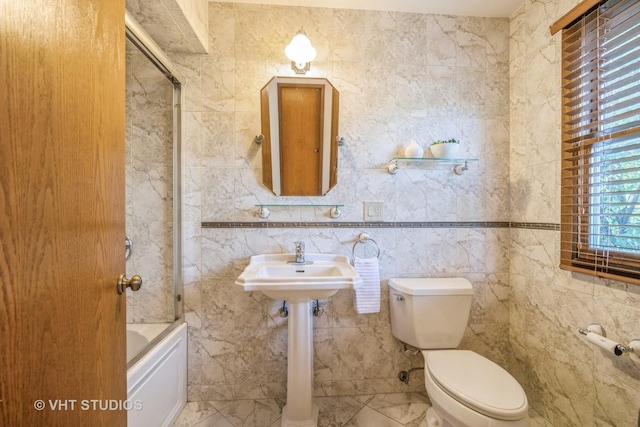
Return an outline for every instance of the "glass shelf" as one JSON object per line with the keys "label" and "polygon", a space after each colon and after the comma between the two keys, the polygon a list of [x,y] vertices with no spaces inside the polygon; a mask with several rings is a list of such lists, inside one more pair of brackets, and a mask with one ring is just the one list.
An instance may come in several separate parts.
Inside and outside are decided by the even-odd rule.
{"label": "glass shelf", "polygon": [[390,174],[395,174],[399,169],[398,162],[411,162],[427,164],[453,164],[454,166],[453,170],[458,175],[462,175],[468,168],[469,162],[476,162],[479,160],[475,158],[417,158],[395,157],[388,161],[388,170]]}
{"label": "glass shelf", "polygon": [[295,208],[306,207],[314,208],[321,207],[330,207],[329,213],[331,218],[335,219],[341,216],[342,213],[340,208],[344,207],[344,204],[337,204],[332,204],[257,204],[254,206],[259,208],[258,215],[262,218],[268,218],[270,214],[269,208],[273,208],[282,207],[286,208],[291,207]]}
{"label": "glass shelf", "polygon": [[343,204],[338,204],[332,203],[330,204],[256,204],[255,207],[342,207],[345,205]]}

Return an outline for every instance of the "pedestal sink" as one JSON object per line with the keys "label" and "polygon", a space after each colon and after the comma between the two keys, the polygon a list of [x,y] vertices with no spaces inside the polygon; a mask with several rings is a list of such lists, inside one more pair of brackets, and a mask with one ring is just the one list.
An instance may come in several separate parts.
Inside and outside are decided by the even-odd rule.
{"label": "pedestal sink", "polygon": [[252,256],[249,264],[235,282],[247,291],[259,291],[271,298],[278,300],[286,300],[289,305],[288,328],[288,358],[287,401],[282,414],[282,427],[317,427],[318,408],[314,401],[313,392],[313,325],[310,304],[312,300],[328,298],[341,289],[354,289],[361,285],[362,281],[345,256],[325,254],[306,254],[305,263],[289,263],[295,259],[295,254],[269,254]]}

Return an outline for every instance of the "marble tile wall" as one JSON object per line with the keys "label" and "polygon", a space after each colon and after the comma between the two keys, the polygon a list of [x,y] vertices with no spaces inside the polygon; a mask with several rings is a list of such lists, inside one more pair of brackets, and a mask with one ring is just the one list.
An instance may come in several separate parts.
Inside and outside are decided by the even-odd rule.
{"label": "marble tile wall", "polygon": [[[284,397],[286,369],[286,321],[276,315],[280,304],[256,294],[244,294],[232,285],[250,255],[265,252],[290,252],[293,240],[306,240],[309,250],[348,254],[361,228],[254,228],[201,229],[201,221],[260,221],[253,204],[281,202],[260,184],[260,150],[250,142],[259,131],[258,90],[274,75],[290,75],[282,49],[302,24],[319,52],[310,75],[328,77],[341,93],[341,133],[348,142],[341,150],[340,184],[324,198],[288,199],[294,202],[345,203],[343,221],[361,221],[363,200],[385,201],[385,221],[505,221],[555,224],[559,223],[560,39],[549,34],[548,25],[576,4],[577,0],[529,0],[508,20],[345,10],[221,4],[209,4],[209,55],[171,54],[187,78],[184,151],[185,307],[190,327],[189,372],[189,400]],[[640,395],[638,357],[613,358],[590,346],[575,331],[590,322],[600,322],[612,337],[625,341],[637,337],[640,288],[573,274],[557,269],[559,233],[550,229],[494,228],[407,229],[403,228],[366,228],[382,249],[381,275],[385,292],[390,277],[461,275],[472,280],[475,290],[472,318],[462,346],[479,352],[508,368],[523,383],[532,405],[556,426],[636,425]],[[419,372],[408,387],[396,380],[397,371],[422,364],[420,359],[403,353],[401,345],[390,335],[387,295],[384,291],[381,314],[359,316],[353,309],[353,295],[344,291],[322,303],[327,314],[315,320],[316,384],[318,395],[365,394],[423,389]],[[412,137],[422,144],[444,136],[461,138],[464,154],[481,159],[463,177],[455,177],[447,168],[403,167],[396,176],[387,175],[385,165]],[[275,209],[270,220],[330,222],[326,209]]]}
{"label": "marble tile wall", "polygon": [[[637,426],[640,397],[640,359],[634,355],[616,358],[587,343],[576,331],[594,321],[603,325],[610,338],[626,342],[640,335],[640,287],[573,274],[559,269],[559,231],[511,229],[509,339],[513,352],[510,356],[512,371],[525,387],[531,404],[555,426]],[[510,171],[511,221],[559,223],[560,117],[560,84],[561,36],[550,36],[548,26],[578,3],[573,0],[527,0],[511,18],[510,29]]]}
{"label": "marble tile wall", "polygon": [[[189,401],[285,397],[287,321],[276,314],[281,304],[256,293],[243,293],[233,283],[252,255],[267,252],[292,252],[294,240],[305,240],[308,252],[332,252],[349,255],[361,228],[310,227],[286,228],[201,228],[201,221],[261,222],[255,203],[344,203],[342,222],[362,221],[364,200],[384,201],[384,221],[507,221],[509,217],[509,98],[509,20],[333,9],[209,3],[209,54],[170,54],[187,78],[183,183],[185,312],[189,327]],[[315,320],[315,382],[317,395],[345,395],[424,390],[422,374],[417,372],[408,387],[397,379],[398,371],[422,364],[421,357],[404,354],[400,343],[391,336],[386,282],[393,276],[464,276],[473,283],[475,291],[472,316],[463,344],[506,366],[508,350],[509,306],[509,228],[366,228],[381,248],[382,309],[379,314],[359,315],[354,311],[353,292],[342,291],[322,304],[326,314]],[[340,133],[347,141],[340,151],[339,184],[327,196],[314,198],[275,198],[261,183],[261,150],[251,142],[260,131],[259,89],[274,75],[292,75],[282,50],[302,25],[319,53],[309,75],[327,77],[340,92]],[[412,137],[425,147],[433,139],[456,137],[462,141],[462,155],[480,159],[462,176],[455,176],[450,167],[405,166],[395,175],[387,174],[387,161],[399,153]],[[331,223],[327,208],[275,209],[269,221],[307,221]],[[358,254],[372,253],[372,248],[357,247]]]}
{"label": "marble tile wall", "polygon": [[207,18],[208,0],[126,0],[126,9],[164,51],[174,52],[208,53],[208,22]]}
{"label": "marble tile wall", "polygon": [[127,69],[126,88],[126,232],[133,242],[133,250],[126,264],[126,273],[129,278],[139,274],[143,280],[142,288],[136,292],[127,292],[127,323],[155,323],[172,322],[174,318],[173,277],[173,202],[172,179],[173,86],[159,70],[127,40],[126,51]]}

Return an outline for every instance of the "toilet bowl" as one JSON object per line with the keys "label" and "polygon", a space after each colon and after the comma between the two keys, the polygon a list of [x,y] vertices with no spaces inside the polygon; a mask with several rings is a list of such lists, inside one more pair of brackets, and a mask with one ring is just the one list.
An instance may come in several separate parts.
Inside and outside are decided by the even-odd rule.
{"label": "toilet bowl", "polygon": [[471,284],[465,279],[456,278],[422,279],[390,279],[389,283],[392,332],[395,337],[408,344],[421,350],[424,360],[425,387],[433,406],[426,412],[427,427],[528,427],[529,423],[527,397],[519,383],[506,371],[495,363],[472,351],[454,349],[460,344],[468,321],[473,291]]}

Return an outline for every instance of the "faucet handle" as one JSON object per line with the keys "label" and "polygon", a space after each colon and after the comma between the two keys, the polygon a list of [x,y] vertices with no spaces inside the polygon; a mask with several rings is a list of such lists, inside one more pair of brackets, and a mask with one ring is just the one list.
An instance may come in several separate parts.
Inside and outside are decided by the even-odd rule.
{"label": "faucet handle", "polygon": [[302,241],[295,241],[294,243],[296,250],[304,250],[305,246],[305,243]]}

